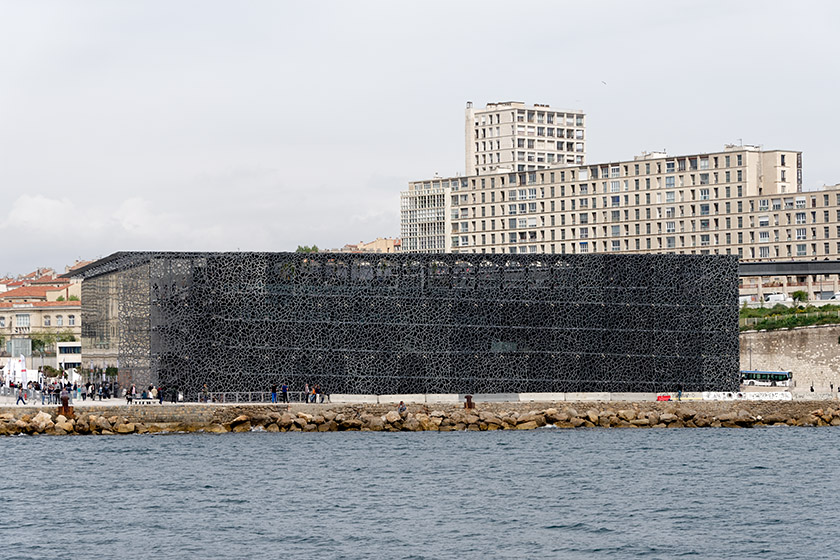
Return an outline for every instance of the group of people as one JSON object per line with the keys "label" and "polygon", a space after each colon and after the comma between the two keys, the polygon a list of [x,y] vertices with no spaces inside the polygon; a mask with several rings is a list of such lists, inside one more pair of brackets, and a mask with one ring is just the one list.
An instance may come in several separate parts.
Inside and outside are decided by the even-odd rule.
{"label": "group of people", "polygon": [[17,397],[16,404],[26,405],[27,398],[35,398],[40,393],[41,405],[63,404],[62,394],[66,391],[69,404],[74,399],[86,400],[89,396],[91,400],[97,399],[101,400],[110,398],[113,390],[115,390],[115,384],[107,383],[101,383],[97,384],[89,382],[83,384],[64,382],[60,380],[56,380],[48,382],[29,381],[25,386],[21,383],[9,382],[10,388],[17,389]]}
{"label": "group of people", "polygon": [[310,387],[309,384],[305,384],[304,394],[305,402],[314,403],[318,402],[323,403],[325,398],[325,392],[321,388],[320,384],[315,384]]}
{"label": "group of people", "polygon": [[[303,392],[303,402],[314,403],[323,403],[328,396],[322,389],[319,383],[311,386],[306,382]],[[287,383],[282,383],[279,387],[279,402],[278,399],[278,387],[276,384],[271,386],[271,402],[274,403],[280,402],[289,403],[289,387]]]}
{"label": "group of people", "polygon": [[[136,398],[158,400],[159,404],[163,404],[166,392],[162,386],[156,387],[154,385],[150,385],[139,393],[135,384],[132,384],[129,388],[124,389],[123,396],[126,398],[127,404],[131,404]],[[172,403],[177,402],[177,391],[170,390]]]}

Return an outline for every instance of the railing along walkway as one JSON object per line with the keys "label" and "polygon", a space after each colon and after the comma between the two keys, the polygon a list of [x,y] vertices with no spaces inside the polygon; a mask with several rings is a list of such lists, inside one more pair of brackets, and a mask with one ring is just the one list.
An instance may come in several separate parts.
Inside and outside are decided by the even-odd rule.
{"label": "railing along walkway", "polygon": [[[206,401],[214,403],[271,403],[271,392],[208,392]],[[300,403],[309,402],[307,399],[308,395],[302,391],[287,391],[288,398],[288,402],[295,403]],[[329,395],[323,394],[316,395],[317,399],[316,402],[329,402]],[[277,403],[284,403],[283,395],[279,390],[277,393]],[[203,396],[199,394],[199,401],[203,402]]]}

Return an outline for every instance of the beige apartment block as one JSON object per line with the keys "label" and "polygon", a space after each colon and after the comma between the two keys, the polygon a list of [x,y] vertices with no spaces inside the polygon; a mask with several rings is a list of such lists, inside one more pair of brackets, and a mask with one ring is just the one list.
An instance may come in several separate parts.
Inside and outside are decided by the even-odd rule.
{"label": "beige apartment block", "polygon": [[484,109],[474,108],[472,102],[467,103],[465,119],[465,171],[467,175],[484,175],[506,171],[533,171],[568,165],[585,164],[585,116],[582,111],[554,109],[548,105],[536,104],[531,106],[515,101],[487,103]]}
{"label": "beige apartment block", "polygon": [[763,150],[750,146],[727,146],[720,152],[679,156],[656,153],[643,154],[631,160],[533,171],[501,173],[413,182],[403,194],[403,246],[405,251],[442,251],[420,243],[419,229],[406,221],[417,217],[405,208],[417,205],[419,197],[424,196],[424,231],[447,231],[444,251],[456,253],[567,254],[602,252],[712,254],[737,254],[744,261],[840,258],[840,186],[826,187],[816,191],[801,191],[801,152],[780,150]]}

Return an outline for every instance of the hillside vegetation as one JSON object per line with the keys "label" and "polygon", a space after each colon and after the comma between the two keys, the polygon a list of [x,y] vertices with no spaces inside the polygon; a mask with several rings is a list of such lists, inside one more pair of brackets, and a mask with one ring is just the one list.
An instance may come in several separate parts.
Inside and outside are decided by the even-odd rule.
{"label": "hillside vegetation", "polygon": [[809,305],[804,305],[796,307],[787,307],[781,304],[777,304],[772,307],[766,308],[749,308],[745,306],[741,308],[739,316],[740,330],[767,330],[786,329],[805,326],[831,324],[840,324],[840,305],[827,305],[820,307]]}

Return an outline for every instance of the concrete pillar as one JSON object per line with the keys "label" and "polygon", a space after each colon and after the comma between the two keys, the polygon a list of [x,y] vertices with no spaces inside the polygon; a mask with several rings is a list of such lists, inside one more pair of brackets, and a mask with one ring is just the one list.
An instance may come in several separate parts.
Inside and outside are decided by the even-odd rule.
{"label": "concrete pillar", "polygon": [[840,274],[833,274],[832,276],[831,274],[832,282],[832,292],[837,294],[838,290],[838,278],[840,278]]}
{"label": "concrete pillar", "polygon": [[813,287],[814,276],[810,274],[806,276],[806,289],[808,296],[809,301],[814,299],[814,285]]}
{"label": "concrete pillar", "polygon": [[758,301],[762,302],[764,301],[763,284],[763,279],[760,275],[757,278],[757,291]]}

